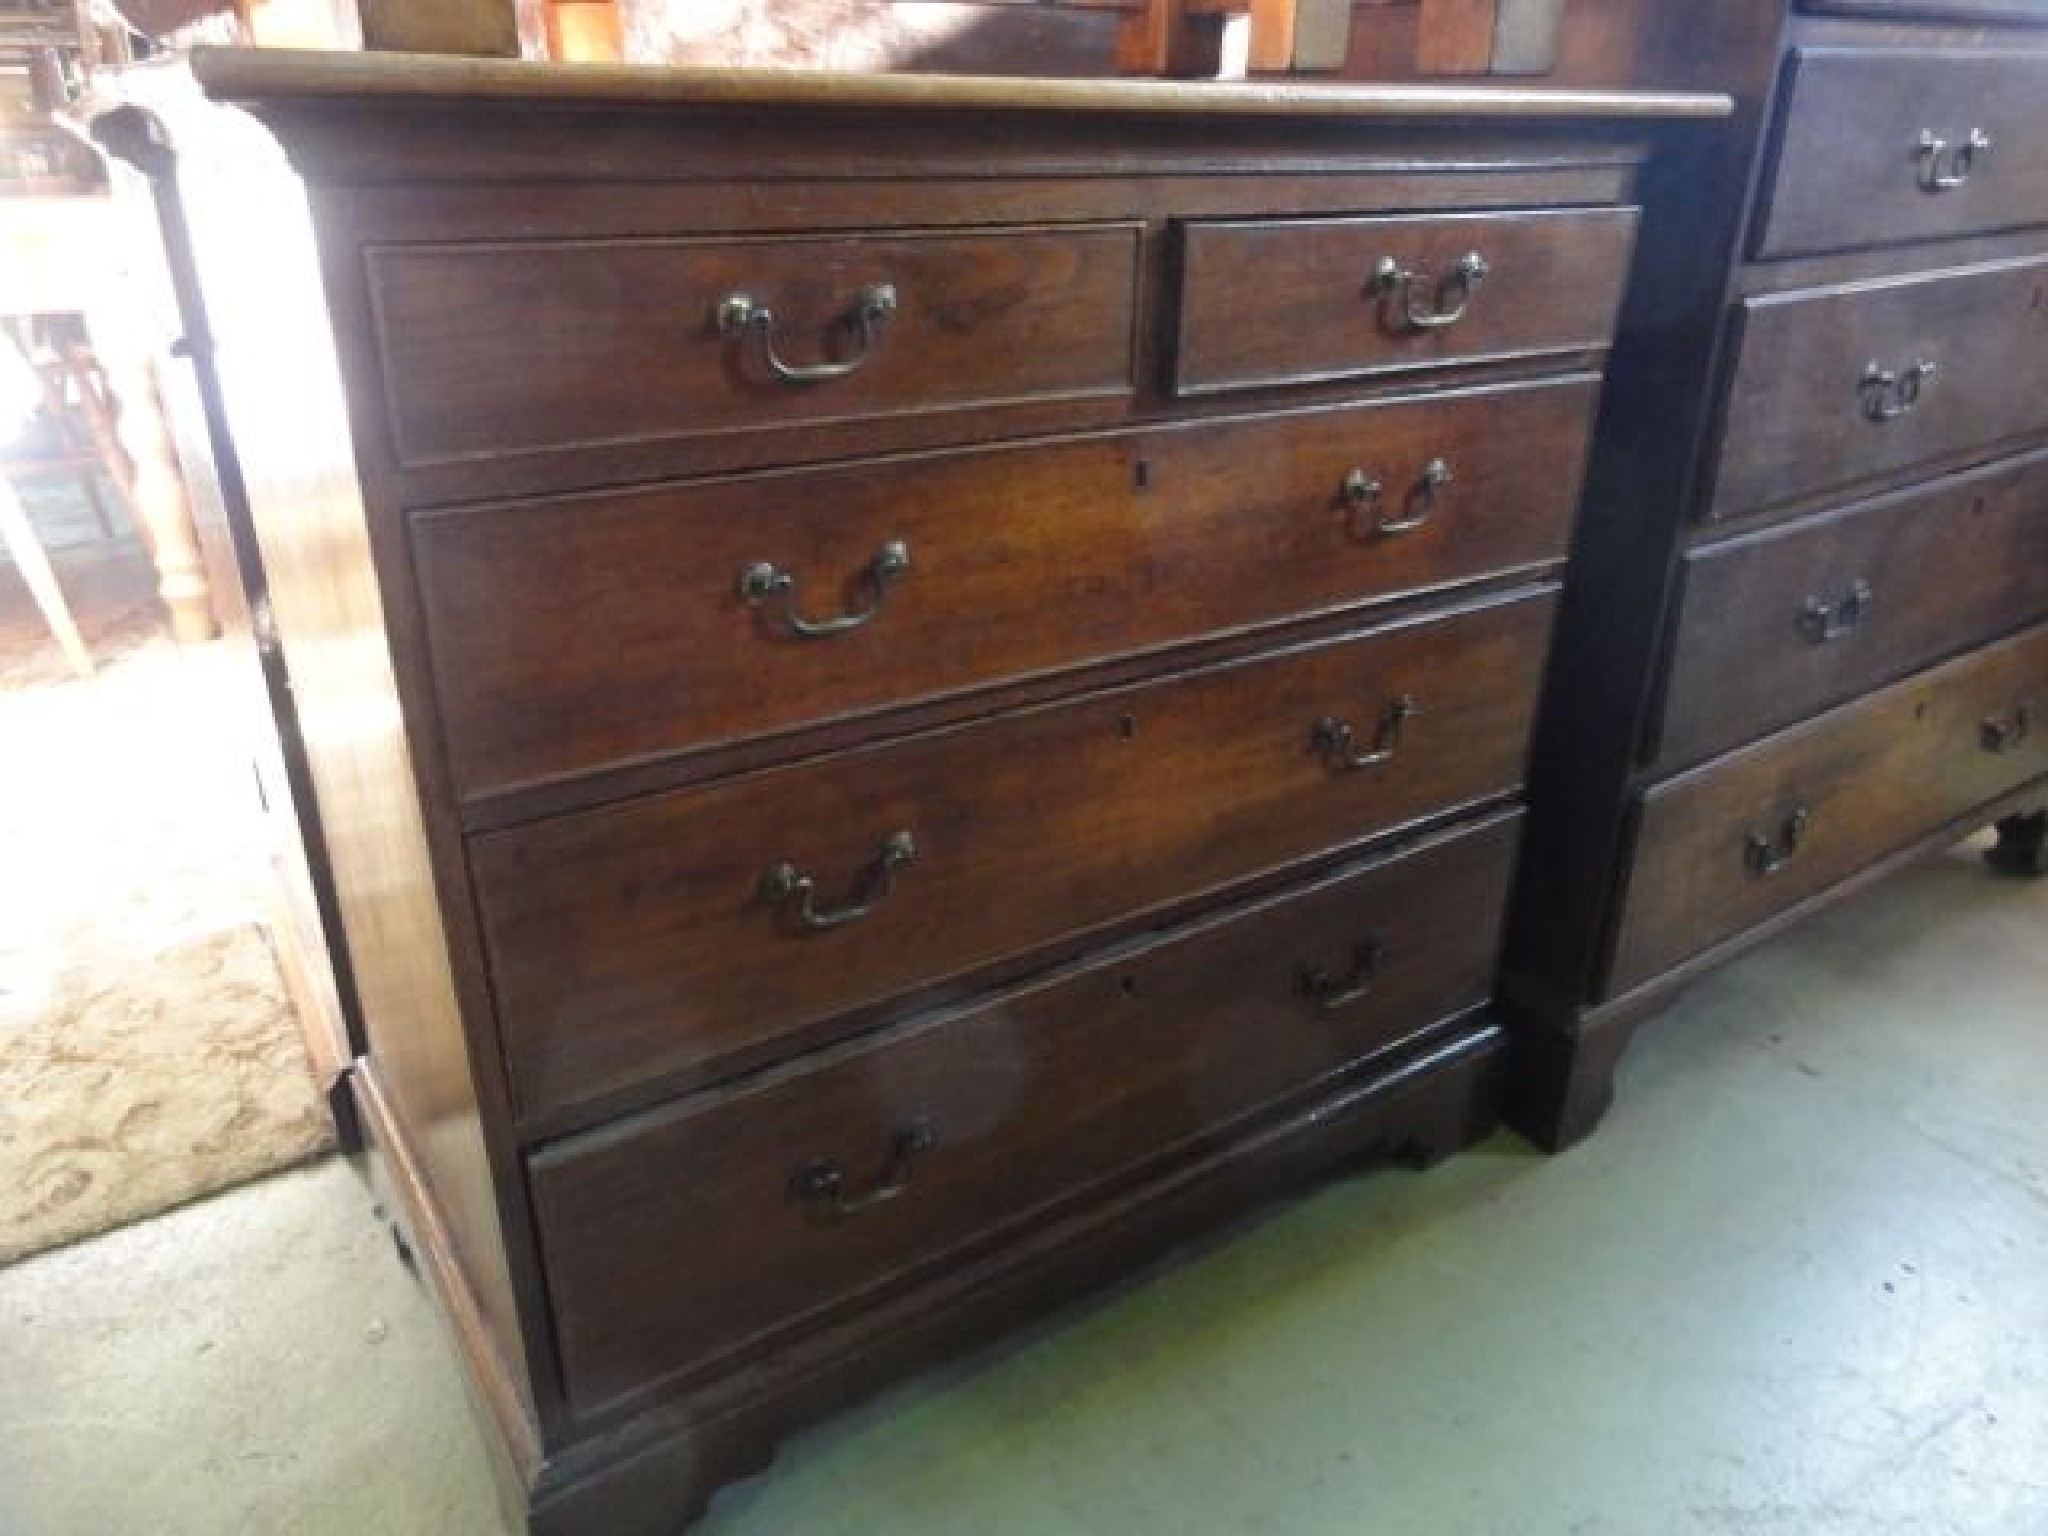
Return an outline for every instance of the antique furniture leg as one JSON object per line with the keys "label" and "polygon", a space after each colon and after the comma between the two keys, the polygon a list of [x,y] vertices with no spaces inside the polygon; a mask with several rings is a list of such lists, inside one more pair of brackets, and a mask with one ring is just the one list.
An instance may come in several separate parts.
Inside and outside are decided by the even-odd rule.
{"label": "antique furniture leg", "polygon": [[95,667],[43,548],[12,485],[0,477],[0,534],[15,565],[21,572],[38,607],[74,670],[81,676],[92,676]]}
{"label": "antique furniture leg", "polygon": [[1996,823],[1998,842],[1986,854],[1987,863],[2001,873],[2039,877],[2048,875],[2048,809],[2030,814],[2009,817]]}
{"label": "antique furniture leg", "polygon": [[181,644],[211,640],[219,631],[204,563],[185,486],[158,397],[153,367],[147,353],[106,335],[104,328],[95,328],[95,343],[115,404],[115,427],[134,478],[123,488],[139,522],[157,573],[159,594],[170,616],[172,633]]}
{"label": "antique furniture leg", "polygon": [[[127,482],[125,455],[108,456],[109,437],[100,432],[104,411],[97,365],[88,348],[75,345],[59,335],[45,345],[37,345],[32,317],[16,317],[6,324],[14,345],[35,376],[42,393],[44,413],[62,445],[52,467],[68,467],[75,473],[78,489],[88,502],[103,537],[113,538],[114,530],[100,485],[100,471],[106,469],[118,486]],[[76,406],[71,399],[74,389],[78,398]]]}
{"label": "antique furniture leg", "polygon": [[[211,639],[218,631],[200,545],[171,435],[164,421],[153,371],[157,355],[168,340],[151,321],[151,282],[145,270],[123,262],[122,253],[136,248],[111,198],[58,199],[31,218],[24,209],[40,200],[18,198],[4,230],[10,266],[7,305],[10,316],[84,316],[86,331],[111,397],[119,450],[103,440],[105,406],[95,387],[87,392],[88,420],[104,459],[136,516],[158,574],[159,588],[175,637],[183,642]],[[19,346],[20,322],[10,327]]]}
{"label": "antique furniture leg", "polygon": [[[143,525],[131,502],[135,468],[117,430],[116,413],[104,371],[92,347],[82,343],[66,348],[61,359],[62,377],[79,390],[79,414],[83,416],[89,446],[97,465],[112,482],[133,525],[139,528]],[[100,514],[103,531],[111,538],[113,530],[106,516],[95,478],[93,496],[95,508]]]}
{"label": "antique furniture leg", "polygon": [[1643,1010],[1610,1008],[1587,1013],[1563,1027],[1527,1020],[1511,1032],[1512,1060],[1504,1118],[1509,1126],[1547,1152],[1561,1152],[1589,1138],[1613,1104],[1615,1071],[1643,1016]]}

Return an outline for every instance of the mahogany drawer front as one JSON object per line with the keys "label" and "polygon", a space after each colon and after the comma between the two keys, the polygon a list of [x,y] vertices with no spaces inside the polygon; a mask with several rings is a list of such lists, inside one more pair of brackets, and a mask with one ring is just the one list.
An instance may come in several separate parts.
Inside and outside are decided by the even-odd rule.
{"label": "mahogany drawer front", "polygon": [[[1457,614],[1350,636],[471,839],[472,868],[516,1097],[527,1118],[638,1083],[747,1065],[815,1040],[834,1017],[991,962],[1356,843],[1421,817],[1512,792],[1519,784],[1555,606],[1552,587]],[[821,926],[865,906],[866,918]]]}
{"label": "mahogany drawer front", "polygon": [[1746,301],[1741,312],[1740,353],[1731,389],[1711,515],[1722,519],[1758,513],[1905,469],[2048,431],[2048,259],[2032,258],[1905,279]]}
{"label": "mahogany drawer front", "polygon": [[1611,338],[1628,275],[1637,217],[1631,209],[1196,222],[1181,226],[1182,280],[1174,385],[1180,395],[1340,379],[1449,363],[1604,348]]}
{"label": "mahogany drawer front", "polygon": [[1815,13],[1909,20],[2016,23],[2048,26],[2048,0],[1801,0],[1801,9]]}
{"label": "mahogany drawer front", "polygon": [[[760,431],[790,432],[820,423],[1128,392],[1133,382],[1139,228],[1135,223],[814,236],[582,241],[373,248],[367,258],[396,457],[407,469],[481,456]],[[839,377],[781,377],[778,367],[798,374],[841,369]]]}
{"label": "mahogany drawer front", "polygon": [[1898,848],[2048,773],[2048,629],[2037,628],[1866,697],[1800,727],[1654,788],[1644,797],[1609,989],[1611,996],[1845,879]]}
{"label": "mahogany drawer front", "polygon": [[532,1159],[532,1182],[570,1401],[581,1412],[694,1367],[906,1273],[1340,1073],[1487,999],[1519,823],[1509,816],[1393,859],[1249,906],[943,1016],[917,1021],[767,1080],[554,1144]]}
{"label": "mahogany drawer front", "polygon": [[2048,53],[1803,49],[1793,51],[1778,161],[1756,236],[1758,257],[1770,259],[2048,224],[2048,160],[2038,148],[2048,137]]}
{"label": "mahogany drawer front", "polygon": [[2048,615],[2048,453],[1695,551],[1685,560],[1684,591],[1667,693],[1659,761],[1669,770],[1685,766]]}
{"label": "mahogany drawer front", "polygon": [[[469,795],[798,727],[1564,558],[1577,501],[1598,381],[1584,377],[1431,401],[1327,410],[643,491],[432,514],[415,522],[415,546],[444,725],[457,784]],[[853,622],[857,627],[807,638],[791,626]]]}

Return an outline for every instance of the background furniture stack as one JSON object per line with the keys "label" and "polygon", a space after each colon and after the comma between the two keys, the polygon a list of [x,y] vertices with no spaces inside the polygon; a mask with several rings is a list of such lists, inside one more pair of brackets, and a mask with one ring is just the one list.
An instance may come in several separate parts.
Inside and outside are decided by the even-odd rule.
{"label": "background furniture stack", "polygon": [[1522,1048],[1517,1119],[1551,1145],[1585,1134],[1607,1102],[1612,1066],[1635,1026],[1701,970],[1923,853],[1998,821],[2001,866],[2040,872],[2048,781],[2048,125],[2048,5],[2038,0],[1746,0],[1688,27],[1686,79],[1713,79],[1742,102],[1735,133],[1665,167],[1599,452],[1534,775],[1535,811],[1503,983]]}
{"label": "background furniture stack", "polygon": [[81,59],[94,53],[97,42],[82,5],[69,0],[0,0],[0,121],[23,111],[48,109],[66,100]]}
{"label": "background furniture stack", "polygon": [[1557,63],[1567,0],[1054,0],[1090,8],[1108,6],[1124,12],[1116,49],[1118,69],[1128,74],[1215,75],[1224,56],[1224,23],[1231,17],[1243,17],[1247,28],[1244,65],[1256,73],[1334,73],[1358,79],[1399,79],[1414,76],[1543,75]]}
{"label": "background furniture stack", "polygon": [[225,151],[247,119],[186,111],[174,186],[189,211],[222,374],[224,440],[249,489],[369,1039],[352,1082],[419,1252],[454,1317],[519,1503],[542,1531],[665,1532],[796,1423],[1105,1278],[1281,1186],[1364,1156],[1441,1157],[1493,1121],[1504,1039],[1486,1010],[1521,815],[1521,777],[1600,378],[1636,230],[1630,195],[1653,119],[1718,113],[1712,98],[790,78],[212,52],[193,61],[208,90],[261,116],[305,178],[314,230],[247,232],[274,173]]}
{"label": "background furniture stack", "polygon": [[[1568,0],[796,0],[741,0],[703,16],[682,0],[121,0],[131,20],[155,36],[215,12],[233,22],[210,37],[274,47],[302,46],[599,61],[748,63],[792,67],[849,66],[848,48],[869,67],[967,73],[1216,75],[1225,62],[1225,23],[1236,17],[1246,31],[1239,71],[1338,73],[1361,79],[1398,79],[1421,75],[1535,75],[1549,72],[1557,58]],[[728,53],[692,59],[711,38]],[[680,45],[684,58],[664,57],[665,48]]]}
{"label": "background furniture stack", "polygon": [[[54,479],[69,481],[91,508],[103,538],[114,537],[101,475],[118,487],[125,485],[129,467],[120,447],[105,382],[75,314],[0,316],[0,370],[5,372],[7,406],[0,406],[0,540],[75,674],[90,676],[95,664],[16,486]],[[11,280],[19,276],[0,236],[0,271]],[[31,399],[40,401],[40,411],[28,409]]]}

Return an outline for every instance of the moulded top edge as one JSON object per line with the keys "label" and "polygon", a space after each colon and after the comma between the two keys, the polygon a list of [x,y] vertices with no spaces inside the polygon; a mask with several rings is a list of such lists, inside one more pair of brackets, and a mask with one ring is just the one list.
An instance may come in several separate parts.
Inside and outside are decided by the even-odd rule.
{"label": "moulded top edge", "polygon": [[215,48],[193,49],[189,67],[209,96],[241,103],[315,99],[762,107],[1043,112],[1242,117],[1357,118],[1399,121],[1548,119],[1713,120],[1733,112],[1729,96],[1706,93],[1562,90],[1514,84],[1408,84],[1052,78],[850,73],[744,69],[720,70],[556,63],[416,54]]}

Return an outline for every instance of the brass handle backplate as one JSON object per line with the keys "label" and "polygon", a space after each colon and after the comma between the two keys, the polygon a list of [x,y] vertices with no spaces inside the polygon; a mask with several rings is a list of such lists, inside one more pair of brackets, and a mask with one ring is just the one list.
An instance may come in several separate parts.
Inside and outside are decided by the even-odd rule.
{"label": "brass handle backplate", "polygon": [[843,927],[866,918],[891,891],[896,875],[916,862],[917,846],[912,832],[903,829],[888,836],[873,861],[857,880],[855,890],[848,902],[835,908],[818,908],[816,880],[792,862],[776,863],[765,873],[760,883],[761,896],[770,904],[791,916],[799,932],[818,933]]}
{"label": "brass handle backplate", "polygon": [[1980,728],[1980,743],[1984,750],[1993,754],[2002,755],[2018,750],[2031,735],[2031,706],[2021,703],[2006,717],[1992,717],[1983,721]]}
{"label": "brass handle backplate", "polygon": [[1866,417],[1873,422],[1889,422],[1910,414],[1920,406],[1924,387],[1940,373],[1939,363],[1921,359],[1900,372],[1883,368],[1876,360],[1868,363],[1860,379],[1859,392]]}
{"label": "brass handle backplate", "polygon": [[1298,980],[1301,993],[1324,1011],[1338,1011],[1362,1000],[1370,995],[1380,978],[1385,964],[1385,949],[1382,941],[1375,936],[1358,941],[1352,952],[1350,968],[1347,974],[1338,977],[1318,967],[1305,968],[1300,972]]}
{"label": "brass handle backplate", "polygon": [[1837,603],[1830,605],[1817,598],[1807,598],[1799,616],[1798,625],[1801,633],[1813,644],[1826,644],[1848,637],[1860,628],[1871,612],[1875,599],[1874,590],[1867,581],[1858,579]]}
{"label": "brass handle backplate", "polygon": [[751,562],[742,568],[738,580],[738,592],[749,605],[760,606],[773,602],[779,606],[781,621],[790,635],[805,639],[827,638],[861,628],[879,616],[890,588],[909,573],[912,557],[907,541],[891,540],[883,544],[861,573],[872,597],[864,608],[825,619],[805,619],[795,609],[797,577],[766,561]]}
{"label": "brass handle backplate", "polygon": [[1340,486],[1340,502],[1352,512],[1361,513],[1378,508],[1384,498],[1384,485],[1380,480],[1372,476],[1363,467],[1354,467],[1345,476]]}
{"label": "brass handle backplate", "polygon": [[1789,866],[1804,844],[1813,820],[1813,812],[1805,804],[1798,804],[1784,819],[1774,835],[1752,831],[1746,834],[1744,849],[1746,866],[1753,877],[1766,878],[1777,874]]}
{"label": "brass handle backplate", "polygon": [[1422,712],[1418,701],[1411,695],[1401,695],[1390,701],[1381,713],[1371,748],[1362,752],[1356,748],[1357,734],[1351,725],[1337,717],[1327,716],[1317,722],[1312,735],[1313,748],[1332,766],[1352,770],[1363,770],[1383,765],[1393,760],[1399,751],[1406,722]]}
{"label": "brass handle backplate", "polygon": [[1383,324],[1390,330],[1422,332],[1448,329],[1466,318],[1478,288],[1490,275],[1490,265],[1479,251],[1468,252],[1442,278],[1405,266],[1393,257],[1382,258],[1371,275],[1369,290],[1379,301]]}
{"label": "brass handle backplate", "polygon": [[853,331],[858,348],[844,360],[802,364],[789,363],[778,352],[775,336],[776,318],[772,308],[741,291],[728,294],[715,306],[715,324],[720,335],[743,346],[753,339],[763,362],[776,379],[795,385],[812,385],[842,379],[860,370],[875,354],[883,328],[897,313],[899,302],[895,285],[884,282],[862,288],[853,305],[834,326]]}
{"label": "brass handle backplate", "polygon": [[1993,148],[1993,139],[1981,128],[1972,128],[1962,144],[1954,145],[1931,130],[1923,131],[1915,147],[1915,159],[1918,165],[1918,183],[1924,192],[1937,194],[1963,187],[1971,178],[1979,157],[1988,156]]}
{"label": "brass handle backplate", "polygon": [[936,1146],[936,1134],[930,1118],[921,1116],[899,1131],[893,1139],[887,1159],[865,1192],[849,1196],[846,1176],[838,1164],[821,1160],[804,1165],[791,1179],[791,1193],[815,1215],[831,1220],[851,1218],[898,1198],[910,1188],[919,1160]]}

